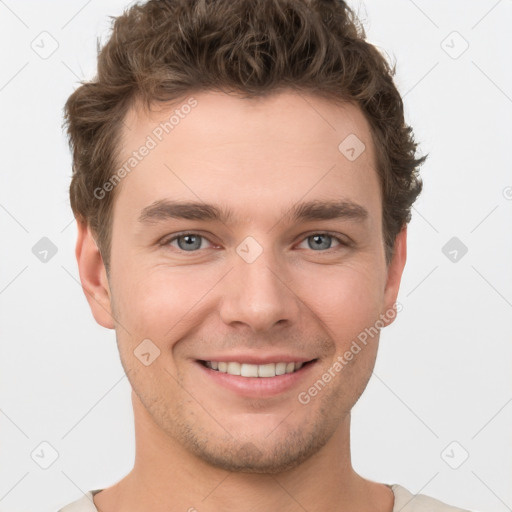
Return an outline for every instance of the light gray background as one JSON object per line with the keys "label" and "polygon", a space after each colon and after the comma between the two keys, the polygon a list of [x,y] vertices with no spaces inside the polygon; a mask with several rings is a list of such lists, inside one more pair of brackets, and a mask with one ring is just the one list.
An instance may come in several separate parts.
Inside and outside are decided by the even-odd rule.
{"label": "light gray background", "polygon": [[[383,332],[375,373],[353,414],[353,460],[355,468],[366,477],[388,483],[400,483],[415,493],[421,492],[468,509],[503,512],[512,508],[512,377],[511,366],[512,258],[512,202],[511,143],[512,83],[511,52],[512,1],[371,0],[350,4],[358,9],[371,40],[397,62],[397,84],[404,97],[407,119],[413,126],[422,151],[431,155],[422,170],[425,186],[409,228],[409,255],[399,299],[404,308],[396,323]],[[70,174],[70,156],[62,129],[62,106],[79,81],[94,76],[97,37],[107,38],[110,15],[120,15],[126,1],[72,0],[47,2],[0,0],[0,34],[2,57],[0,76],[1,129],[0,246],[0,443],[0,511],[55,510],[88,490],[113,484],[132,468],[134,445],[129,385],[120,365],[113,332],[96,326],[80,287],[74,253],[76,231],[67,196]],[[44,264],[31,251],[42,237],[50,238],[58,252]],[[454,262],[441,249],[454,236],[469,249]],[[41,442],[48,442],[59,454],[57,460],[46,470],[38,465],[51,462],[51,450]],[[470,457],[456,470],[448,465],[457,466],[467,453]]]}

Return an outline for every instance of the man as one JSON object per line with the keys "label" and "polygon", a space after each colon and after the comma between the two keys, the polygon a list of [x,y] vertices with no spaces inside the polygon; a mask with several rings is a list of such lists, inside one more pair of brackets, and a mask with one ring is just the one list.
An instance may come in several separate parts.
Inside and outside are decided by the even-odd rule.
{"label": "man", "polygon": [[97,78],[75,90],[66,104],[66,119],[73,155],[71,204],[78,222],[77,258],[81,281],[94,317],[100,325],[115,330],[122,363],[131,384],[136,436],[136,456],[133,471],[111,488],[92,491],[62,511],[316,511],[461,511],[424,495],[415,496],[402,486],[369,481],[353,471],[350,454],[350,412],[368,383],[376,359],[380,329],[392,322],[397,312],[396,300],[406,257],[406,229],[412,205],[422,187],[417,171],[424,158],[416,158],[412,130],[404,122],[402,101],[392,81],[392,71],[378,51],[368,43],[351,10],[341,1],[272,0],[168,0],[136,5],[115,21],[111,38],[99,54]]}

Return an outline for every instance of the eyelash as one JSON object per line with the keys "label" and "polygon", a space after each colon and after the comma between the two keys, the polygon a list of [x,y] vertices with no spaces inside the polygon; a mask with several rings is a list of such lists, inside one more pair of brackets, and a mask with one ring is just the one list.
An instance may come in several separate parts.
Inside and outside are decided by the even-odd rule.
{"label": "eyelash", "polygon": [[[353,246],[352,245],[351,242],[344,240],[332,233],[323,231],[318,232],[314,232],[305,236],[305,237],[301,239],[301,243],[311,237],[318,235],[322,235],[327,236],[335,240],[339,243],[339,247],[332,247],[328,249],[324,250],[314,251],[310,249],[311,251],[316,252],[327,253],[334,250]],[[160,245],[165,246],[169,246],[174,241],[182,237],[190,235],[202,238],[203,239],[208,240],[208,242],[212,244],[212,242],[206,237],[196,232],[189,231],[191,232],[184,232],[173,235],[171,238],[164,239],[160,243]],[[196,253],[202,251],[199,249],[192,251],[186,251],[179,248],[172,247],[183,253]]]}

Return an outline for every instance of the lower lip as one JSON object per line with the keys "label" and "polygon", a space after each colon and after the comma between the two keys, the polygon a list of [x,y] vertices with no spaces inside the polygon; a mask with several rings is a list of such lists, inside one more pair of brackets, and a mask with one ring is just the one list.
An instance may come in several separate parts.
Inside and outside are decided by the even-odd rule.
{"label": "lower lip", "polygon": [[298,370],[292,373],[271,377],[244,377],[230,374],[211,369],[196,361],[197,365],[209,379],[221,386],[241,396],[258,398],[275,396],[290,390],[297,386],[301,382],[310,374],[312,367],[317,363],[314,361],[310,362]]}

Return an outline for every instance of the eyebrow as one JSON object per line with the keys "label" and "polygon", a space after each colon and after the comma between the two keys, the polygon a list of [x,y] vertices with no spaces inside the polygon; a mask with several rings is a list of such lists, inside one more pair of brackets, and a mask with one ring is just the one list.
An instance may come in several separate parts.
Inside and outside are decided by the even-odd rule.
{"label": "eyebrow", "polygon": [[[217,222],[228,224],[235,216],[234,212],[226,208],[201,202],[187,201],[183,202],[164,199],[156,201],[142,210],[138,220],[142,223],[152,223],[172,218],[177,219]],[[361,221],[367,220],[368,212],[363,206],[348,200],[312,200],[294,205],[289,211],[282,214],[282,220],[289,222],[322,220],[343,219]]]}

